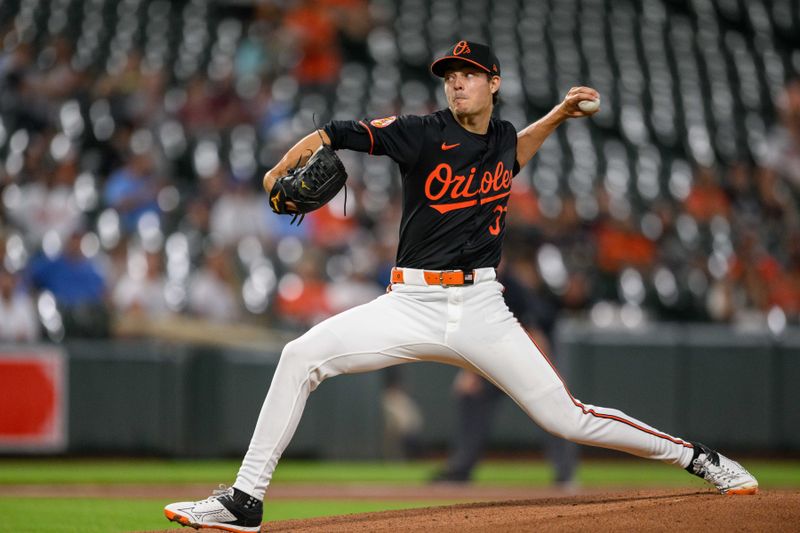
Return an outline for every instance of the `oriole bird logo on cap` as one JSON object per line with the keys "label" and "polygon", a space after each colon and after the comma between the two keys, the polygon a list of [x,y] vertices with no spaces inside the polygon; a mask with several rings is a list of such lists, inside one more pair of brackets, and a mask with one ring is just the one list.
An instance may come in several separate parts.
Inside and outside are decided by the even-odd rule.
{"label": "oriole bird logo on cap", "polygon": [[463,40],[458,42],[455,46],[453,50],[453,55],[457,56],[465,53],[467,54],[472,53],[467,42]]}

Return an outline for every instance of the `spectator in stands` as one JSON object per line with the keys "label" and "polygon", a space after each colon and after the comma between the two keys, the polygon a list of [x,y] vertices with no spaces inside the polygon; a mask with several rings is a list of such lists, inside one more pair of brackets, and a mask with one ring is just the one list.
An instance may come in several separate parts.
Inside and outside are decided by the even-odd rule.
{"label": "spectator in stands", "polygon": [[[28,139],[27,146],[21,156],[18,151],[14,156],[20,156],[21,160],[15,161],[13,165],[22,164],[17,168],[12,168],[11,156],[6,161],[6,170],[9,174],[8,178],[9,184],[12,180],[24,191],[24,187],[29,184],[43,181],[47,175],[52,173],[53,160],[48,153],[55,132],[49,130],[26,130]],[[10,206],[12,211],[15,206]]]}
{"label": "spectator in stands", "polygon": [[786,234],[785,248],[787,256],[786,263],[787,264],[786,273],[788,284],[788,290],[791,295],[791,303],[784,308],[789,318],[796,322],[800,319],[800,230],[796,229]]}
{"label": "spectator in stands", "polygon": [[110,71],[106,70],[95,80],[93,90],[93,97],[107,99],[111,105],[115,116],[126,119],[130,122],[130,117],[127,112],[127,100],[139,90],[142,76],[141,67],[142,58],[140,51],[132,51],[125,60],[124,66]]}
{"label": "spectator in stands", "polygon": [[189,83],[187,89],[185,102],[178,112],[178,117],[182,122],[187,130],[199,134],[229,130],[237,124],[247,122],[251,119],[241,98],[236,91],[234,74],[232,72],[218,80],[213,82],[200,75],[193,77]]}
{"label": "spectator in stands", "polygon": [[211,97],[209,89],[209,82],[203,77],[198,75],[192,78],[189,82],[186,88],[186,98],[184,103],[178,111],[178,117],[188,131],[201,132],[213,129],[213,121],[214,111],[212,107]]}
{"label": "spectator in stands", "polygon": [[724,277],[712,282],[706,294],[705,305],[705,309],[709,316],[714,322],[727,323],[731,323],[736,319],[738,294],[736,284],[730,273]]}
{"label": "spectator in stands", "polygon": [[120,216],[120,222],[123,230],[127,235],[136,231],[138,221],[142,215],[149,212],[160,214],[157,199],[160,185],[154,173],[154,161],[148,151],[151,147],[147,147],[136,153],[132,153],[126,163],[110,175],[103,192],[103,197],[106,205],[117,210]]}
{"label": "spectator in stands", "polygon": [[755,178],[757,195],[761,208],[761,215],[758,225],[769,249],[773,249],[781,243],[786,228],[796,228],[800,222],[798,218],[798,207],[785,182],[780,179],[775,171],[766,167],[758,167]]}
{"label": "spectator in stands", "polygon": [[293,74],[301,86],[314,90],[318,89],[329,90],[337,79],[341,65],[341,59],[337,36],[337,28],[330,8],[324,0],[300,0],[286,11],[282,25],[289,33],[291,45],[289,49],[296,50],[298,55]]}
{"label": "spectator in stands", "polygon": [[[15,29],[8,27],[0,30],[0,42],[3,46],[0,49],[0,83],[7,83],[7,76],[18,68],[21,62],[21,58],[20,53],[25,49],[19,41],[18,33]],[[28,54],[31,46],[27,46]]]}
{"label": "spectator in stands", "polygon": [[695,169],[694,182],[688,195],[684,201],[685,211],[700,223],[707,223],[716,216],[728,217],[729,202],[725,192],[719,184],[715,168],[700,166]]}
{"label": "spectator in stands", "polygon": [[188,310],[192,315],[212,321],[224,323],[232,323],[240,319],[242,309],[237,289],[238,285],[236,281],[233,266],[227,253],[224,248],[214,248],[207,251],[205,255],[205,264],[191,275],[188,288]]}
{"label": "spectator in stands", "polygon": [[104,253],[98,254],[98,263],[102,268],[101,272],[103,277],[107,280],[109,287],[113,290],[127,273],[128,269],[128,238],[122,237],[113,247]]}
{"label": "spectator in stands", "polygon": [[212,114],[210,118],[214,129],[226,131],[231,129],[237,125],[249,122],[251,118],[242,100],[236,90],[234,73],[230,72],[220,80],[217,80],[210,84],[209,89],[209,101]]}
{"label": "spectator in stands", "polygon": [[34,258],[29,265],[28,271],[32,286],[38,290],[51,292],[62,315],[66,336],[107,336],[109,329],[109,314],[105,299],[107,287],[104,278],[100,275],[101,270],[95,260],[85,256],[81,249],[81,241],[85,234],[83,230],[78,229],[71,234],[61,250],[46,250]]}
{"label": "spectator in stands", "polygon": [[36,91],[49,106],[72,97],[77,93],[82,83],[81,77],[72,66],[73,47],[71,41],[65,36],[56,36],[47,47],[43,50],[38,62],[39,66],[43,67],[41,71],[34,76],[32,80]]}
{"label": "spectator in stands", "polygon": [[539,207],[538,198],[535,190],[525,180],[514,180],[512,183],[511,195],[509,201],[511,207],[506,215],[507,223],[522,230],[529,229],[534,229],[540,225],[542,221],[542,216]]}
{"label": "spectator in stands", "polygon": [[757,224],[761,215],[761,209],[754,185],[754,170],[750,164],[745,161],[736,161],[727,167],[725,174],[725,181],[723,187],[732,211],[732,221],[748,225]]}
{"label": "spectator in stands", "polygon": [[32,342],[39,338],[40,330],[33,300],[26,290],[22,287],[18,277],[0,266],[0,341],[7,342]]}
{"label": "spectator in stands", "polygon": [[255,80],[269,73],[274,67],[274,59],[269,52],[268,36],[274,31],[265,20],[260,20],[257,15],[256,20],[250,24],[246,34],[241,41],[237,49],[234,61],[234,72],[238,80]]}
{"label": "spectator in stands", "polygon": [[111,72],[106,71],[105,75],[98,78],[93,87],[93,97],[97,99],[103,98],[109,101],[112,115],[118,120],[141,128],[155,124],[162,117],[166,79],[166,72],[162,69],[147,69],[139,51],[134,50],[128,55],[124,68]]}
{"label": "spectator in stands", "polygon": [[769,145],[770,149],[767,159],[767,166],[773,170],[794,189],[796,195],[800,195],[800,78],[795,78],[788,83],[780,97],[777,111],[780,123],[772,133]]}
{"label": "spectator in stands", "polygon": [[190,259],[193,266],[200,265],[203,261],[203,256],[211,238],[211,210],[212,201],[203,195],[198,195],[190,198],[187,202],[183,218],[179,221],[178,230],[186,236],[188,242]]}
{"label": "spectator in stands", "polygon": [[327,302],[332,314],[336,314],[348,309],[368,302],[380,296],[386,290],[370,278],[366,270],[356,266],[354,270],[343,279],[338,279],[333,283],[329,284],[326,293]]}
{"label": "spectator in stands", "polygon": [[739,288],[736,304],[737,312],[744,310],[767,311],[769,306],[769,287],[779,277],[781,270],[781,265],[768,251],[761,240],[756,228],[750,228],[742,232],[729,268],[731,277]]}
{"label": "spectator in stands", "polygon": [[397,367],[391,367],[383,370],[384,380],[384,388],[381,394],[381,409],[384,423],[382,445],[382,455],[384,459],[393,460],[399,460],[410,459],[418,456],[421,449],[419,439],[424,422],[421,410],[404,385],[402,378],[402,369]]}
{"label": "spectator in stands", "polygon": [[350,242],[357,229],[358,221],[354,216],[345,216],[342,203],[340,203],[341,198],[337,197],[330,203],[317,210],[309,218],[310,239],[315,246],[335,248],[343,246]]}
{"label": "spectator in stands", "polygon": [[654,202],[651,206],[651,211],[657,218],[660,227],[656,238],[657,246],[657,256],[659,261],[674,269],[686,263],[688,257],[688,253],[677,232],[676,225],[676,213],[674,204],[666,200],[661,200]]}
{"label": "spectator in stands", "polygon": [[371,63],[372,58],[367,45],[367,37],[374,24],[370,11],[369,3],[365,0],[326,0],[331,7],[333,16],[339,31],[339,40],[344,58],[349,61],[365,64]]}
{"label": "spectator in stands", "polygon": [[38,246],[46,233],[53,230],[65,241],[83,222],[83,216],[75,201],[73,188],[78,172],[77,154],[71,152],[65,159],[54,165],[39,164],[31,180],[20,188],[21,195],[19,201],[9,209],[9,216],[25,233],[29,240],[34,246]]}
{"label": "spectator in stands", "polygon": [[129,255],[128,270],[115,287],[112,298],[115,310],[122,315],[128,314],[139,317],[145,317],[149,319],[159,319],[171,314],[166,299],[166,277],[163,271],[163,260],[160,252],[139,252]]}
{"label": "spectator in stands", "polygon": [[631,267],[641,271],[648,271],[654,263],[656,249],[655,244],[645,236],[641,232],[635,225],[634,219],[630,214],[621,219],[609,216],[606,220],[599,223],[595,229],[596,251],[596,263],[598,278],[597,289],[599,298],[613,300],[617,299],[617,278],[624,268]]}
{"label": "spectator in stands", "polygon": [[285,325],[297,327],[307,327],[317,323],[332,314],[327,296],[327,284],[322,275],[322,256],[316,252],[306,252],[295,268],[296,274],[285,274],[279,283],[276,305],[277,314]]}
{"label": "spectator in stands", "polygon": [[253,192],[252,187],[249,181],[229,178],[225,182],[224,192],[220,195],[211,208],[209,225],[211,236],[215,244],[222,246],[234,246],[245,236],[254,235],[264,240],[271,236],[268,214],[272,213],[263,198]]}
{"label": "spectator in stands", "polygon": [[16,31],[11,31],[4,39],[0,51],[0,85],[3,97],[0,106],[6,126],[29,130],[39,130],[43,128],[47,119],[45,110],[36,104],[37,94],[31,81],[35,67],[35,49],[31,43],[21,41]]}

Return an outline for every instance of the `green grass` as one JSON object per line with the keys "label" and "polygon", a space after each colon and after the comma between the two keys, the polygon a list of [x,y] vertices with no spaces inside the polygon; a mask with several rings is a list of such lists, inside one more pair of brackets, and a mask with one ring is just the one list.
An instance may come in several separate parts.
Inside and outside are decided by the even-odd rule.
{"label": "green grass", "polygon": [[[116,484],[140,483],[155,484],[186,483],[208,483],[214,486],[218,483],[232,483],[239,465],[238,461],[130,460],[76,460],[40,459],[0,460],[0,484],[62,484],[85,483]],[[424,483],[442,463],[428,461],[401,463],[283,461],[276,470],[274,483],[366,483],[411,485]],[[693,480],[680,469],[644,460],[594,460],[582,462],[578,471],[578,481],[585,486],[656,485],[674,486],[690,485]],[[541,461],[485,461],[476,471],[476,481],[481,484],[492,484],[534,486],[547,486],[552,475],[549,465]],[[781,460],[777,461],[742,461],[759,479],[763,487],[800,487],[800,461]]]}
{"label": "green grass", "polygon": [[60,484],[83,483],[119,484],[138,483],[157,483],[161,484],[184,483],[227,482],[236,472],[239,465],[235,461],[207,461],[129,460],[100,459],[96,460],[72,459],[22,459],[20,460],[0,460],[0,484]]}
{"label": "green grass", "polygon": [[[121,532],[136,530],[153,530],[175,528],[181,530],[177,524],[170,524],[163,515],[164,500],[137,499],[133,500],[117,500],[77,498],[42,499],[22,498],[0,498],[0,516],[2,520],[0,530],[18,533],[98,533]],[[431,502],[415,501],[402,501],[304,500],[300,501],[272,501],[265,509],[265,521],[303,518],[431,506]],[[443,506],[449,502],[436,502]]]}

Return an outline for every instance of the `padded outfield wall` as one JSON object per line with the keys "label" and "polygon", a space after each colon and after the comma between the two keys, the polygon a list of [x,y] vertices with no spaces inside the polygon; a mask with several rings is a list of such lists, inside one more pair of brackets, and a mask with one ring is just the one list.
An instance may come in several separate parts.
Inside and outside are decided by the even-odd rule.
{"label": "padded outfield wall", "polygon": [[[278,349],[241,349],[151,340],[109,341],[70,341],[61,346],[0,346],[0,372],[31,370],[37,384],[51,389],[45,414],[38,394],[15,394],[10,387],[0,392],[0,453],[55,453],[159,455],[181,457],[239,456],[244,452],[279,357]],[[800,403],[796,393],[800,379],[800,330],[788,330],[778,338],[764,332],[744,332],[718,325],[653,325],[636,331],[589,328],[585,323],[569,322],[559,325],[554,357],[573,395],[588,404],[618,408],[664,431],[731,450],[800,452]],[[285,455],[329,459],[367,459],[384,457],[389,449],[385,441],[382,396],[388,377],[386,371],[332,378],[312,394],[297,433]],[[445,449],[456,424],[452,381],[457,369],[432,363],[416,363],[399,367],[393,376],[417,404],[424,418],[418,448],[429,451]],[[497,449],[521,451],[541,449],[544,435],[510,400],[502,398],[490,444]],[[24,415],[35,408],[41,425],[30,429]],[[28,437],[19,434],[22,427],[39,432]]]}

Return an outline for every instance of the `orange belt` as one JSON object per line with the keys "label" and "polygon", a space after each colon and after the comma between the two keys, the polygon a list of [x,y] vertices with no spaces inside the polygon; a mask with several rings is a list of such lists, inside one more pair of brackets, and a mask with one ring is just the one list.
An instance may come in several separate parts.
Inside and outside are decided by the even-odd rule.
{"label": "orange belt", "polygon": [[[452,286],[472,285],[476,276],[474,270],[469,271],[455,270],[447,270],[445,271],[423,271],[424,279],[427,285],[436,285],[445,287]],[[404,283],[404,271],[400,268],[393,268],[391,274],[391,283]]]}

